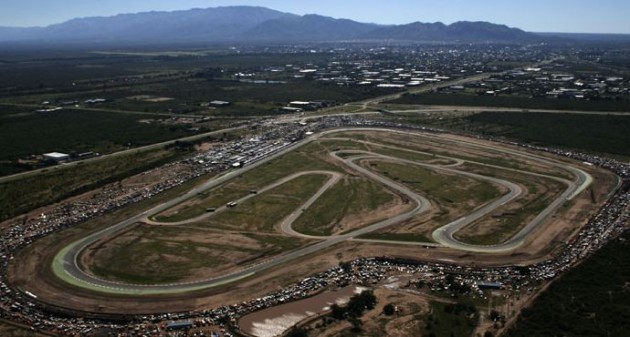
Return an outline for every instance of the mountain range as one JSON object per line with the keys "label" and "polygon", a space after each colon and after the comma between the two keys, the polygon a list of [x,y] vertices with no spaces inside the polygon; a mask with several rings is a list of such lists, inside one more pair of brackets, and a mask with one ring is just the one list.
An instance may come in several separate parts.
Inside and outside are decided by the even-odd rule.
{"label": "mountain range", "polygon": [[334,41],[361,41],[378,40],[432,42],[498,42],[521,43],[540,42],[551,38],[531,33],[515,28],[484,22],[459,22],[448,25],[441,23],[422,23],[418,22],[401,25],[380,25],[315,15],[296,15],[261,7],[241,6],[234,6],[167,12],[150,12],[102,17],[79,18],[45,27],[19,28],[15,27],[0,27],[0,42],[60,43],[131,44],[168,43],[198,43],[275,41],[279,42]]}

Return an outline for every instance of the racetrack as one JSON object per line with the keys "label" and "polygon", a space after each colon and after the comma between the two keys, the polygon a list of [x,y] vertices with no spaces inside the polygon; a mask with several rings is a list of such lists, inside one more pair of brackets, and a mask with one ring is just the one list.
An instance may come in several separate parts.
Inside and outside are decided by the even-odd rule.
{"label": "racetrack", "polygon": [[[188,292],[215,287],[247,278],[268,269],[325,249],[347,240],[354,240],[359,236],[379,230],[407,220],[430,209],[430,202],[423,196],[413,191],[404,185],[377,174],[356,163],[362,160],[385,160],[394,161],[408,165],[416,165],[429,169],[486,181],[506,187],[509,192],[497,199],[486,204],[467,215],[440,228],[433,233],[433,237],[437,243],[451,248],[469,251],[488,253],[501,253],[516,249],[554,212],[567,200],[584,190],[591,182],[590,176],[579,168],[568,167],[563,163],[537,155],[496,146],[474,143],[468,145],[490,149],[545,163],[551,166],[569,170],[577,176],[575,181],[557,178],[567,184],[567,189],[542,212],[509,240],[501,244],[492,246],[479,246],[460,242],[452,237],[455,232],[492,212],[499,207],[513,200],[522,193],[521,188],[516,184],[500,179],[458,170],[461,160],[454,157],[456,164],[440,165],[417,162],[365,151],[335,151],[331,154],[335,160],[339,161],[352,170],[407,197],[413,204],[412,208],[400,214],[345,234],[326,237],[306,236],[293,230],[291,226],[303,210],[311,206],[324,192],[337,183],[341,176],[338,172],[324,171],[305,171],[288,176],[261,189],[260,193],[267,191],[301,175],[312,174],[324,174],[332,177],[312,197],[286,217],[279,226],[284,234],[322,240],[316,243],[255,264],[234,272],[209,279],[190,282],[148,285],[131,284],[101,279],[84,271],[78,264],[79,255],[89,246],[100,240],[114,236],[141,220],[147,222],[149,217],[160,213],[193,197],[199,193],[209,190],[222,184],[239,174],[254,169],[262,164],[329,134],[358,129],[341,129],[321,133],[291,146],[280,152],[237,171],[233,171],[203,184],[183,195],[96,233],[74,242],[59,252],[53,261],[53,271],[59,278],[75,286],[100,292],[131,295],[146,295],[167,294]],[[214,214],[208,213],[196,218],[167,225],[178,225],[201,220]],[[257,195],[249,195],[238,200],[239,203]],[[417,135],[409,132],[393,131],[409,135]],[[361,130],[384,131],[370,128]],[[224,211],[224,206],[214,213]],[[342,158],[341,153],[351,156]],[[152,220],[152,224],[162,224]]]}

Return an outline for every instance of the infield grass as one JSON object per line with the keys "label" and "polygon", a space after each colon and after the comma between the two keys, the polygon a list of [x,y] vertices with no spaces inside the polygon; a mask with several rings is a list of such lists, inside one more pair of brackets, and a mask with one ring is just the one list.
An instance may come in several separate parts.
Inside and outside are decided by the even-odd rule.
{"label": "infield grass", "polygon": [[356,178],[352,177],[342,181],[325,192],[317,202],[308,209],[297,219],[293,225],[294,230],[304,234],[318,236],[328,236],[336,233],[336,228],[345,220],[347,221],[349,217],[357,216],[364,212],[373,211],[384,205],[391,203],[395,200],[395,196],[380,185],[372,181],[365,178]]}
{"label": "infield grass", "polygon": [[286,217],[297,209],[319,190],[329,178],[327,175],[317,174],[312,174],[298,177],[272,189],[245,201],[233,208],[228,209],[206,220],[200,225],[235,230],[244,230],[258,233],[267,232],[277,232],[276,226]]}

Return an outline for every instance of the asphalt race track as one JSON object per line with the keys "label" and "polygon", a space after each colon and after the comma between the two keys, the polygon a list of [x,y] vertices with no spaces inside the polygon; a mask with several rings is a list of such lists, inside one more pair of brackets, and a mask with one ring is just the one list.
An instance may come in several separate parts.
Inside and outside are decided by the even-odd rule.
{"label": "asphalt race track", "polygon": [[[182,293],[211,288],[244,279],[268,269],[325,249],[347,240],[369,241],[355,237],[382,229],[409,219],[430,209],[430,204],[428,200],[405,186],[373,172],[355,163],[356,161],[373,159],[395,161],[409,165],[415,165],[437,171],[460,175],[501,185],[508,189],[508,193],[465,216],[434,231],[433,238],[437,244],[460,250],[489,253],[503,253],[516,249],[560,207],[567,201],[586,189],[593,181],[588,173],[564,163],[531,153],[518,151],[496,146],[462,141],[467,145],[501,152],[540,162],[572,172],[577,177],[574,181],[518,170],[513,170],[523,173],[551,178],[562,182],[567,185],[567,189],[534,219],[520,230],[517,234],[502,244],[490,246],[477,246],[458,241],[452,236],[459,230],[492,212],[499,207],[517,198],[522,192],[518,185],[504,180],[463,171],[456,168],[464,162],[455,158],[436,156],[453,160],[455,164],[439,165],[417,162],[364,151],[352,151],[348,150],[330,153],[337,160],[343,162],[346,166],[379,183],[409,198],[414,205],[405,212],[359,229],[347,234],[324,237],[305,236],[293,230],[291,226],[303,210],[313,204],[327,190],[338,182],[342,176],[338,173],[329,171],[305,171],[288,176],[261,189],[259,193],[269,190],[295,178],[308,174],[320,174],[330,176],[329,180],[307,201],[284,219],[280,225],[283,232],[288,235],[322,240],[316,243],[246,267],[235,272],[209,279],[190,282],[148,285],[131,284],[101,279],[82,270],[78,263],[79,257],[86,248],[100,240],[114,236],[138,222],[161,224],[149,218],[185,201],[204,191],[212,189],[241,174],[329,134],[347,131],[386,131],[418,136],[418,133],[372,128],[352,128],[327,131],[310,137],[264,159],[251,164],[237,171],[230,172],[194,188],[187,193],[114,225],[85,237],[68,245],[57,254],[53,262],[53,271],[59,278],[72,285],[98,292],[138,296],[149,295]],[[215,214],[208,213],[196,218],[174,223],[163,223],[172,226],[197,221]],[[236,201],[241,202],[257,196],[253,194]],[[224,206],[216,209],[216,213],[225,210]],[[341,158],[338,153],[343,153],[349,157]],[[429,243],[420,243],[424,246],[437,245]],[[421,244],[394,242],[398,244]],[[422,153],[405,149],[400,150]]]}

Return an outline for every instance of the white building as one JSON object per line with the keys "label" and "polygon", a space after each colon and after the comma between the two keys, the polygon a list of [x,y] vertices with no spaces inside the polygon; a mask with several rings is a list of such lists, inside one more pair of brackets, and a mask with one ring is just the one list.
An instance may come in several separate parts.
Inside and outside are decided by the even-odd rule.
{"label": "white building", "polygon": [[52,153],[47,153],[43,155],[45,159],[49,161],[53,161],[58,163],[68,161],[71,157],[67,154],[56,152],[50,152]]}

